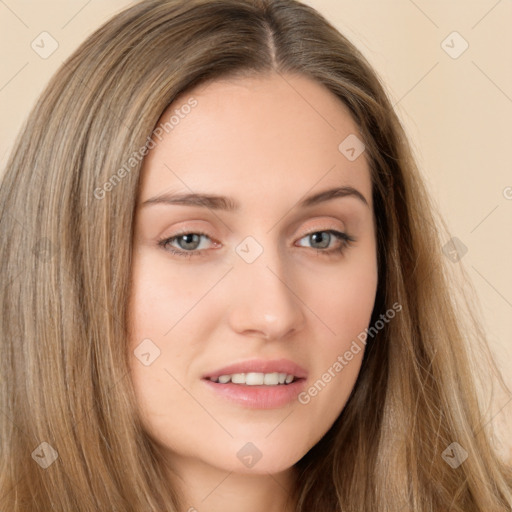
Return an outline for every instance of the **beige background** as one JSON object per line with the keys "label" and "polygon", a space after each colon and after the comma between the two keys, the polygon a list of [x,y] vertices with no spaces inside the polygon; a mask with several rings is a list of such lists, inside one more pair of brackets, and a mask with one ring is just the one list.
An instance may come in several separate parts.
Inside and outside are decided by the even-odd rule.
{"label": "beige background", "polygon": [[[459,264],[464,265],[480,299],[491,346],[510,386],[512,382],[512,158],[510,151],[512,134],[512,0],[387,0],[306,0],[308,4],[319,10],[361,49],[383,79],[412,140],[420,166],[435,200],[452,233],[469,248]],[[0,76],[0,166],[1,173],[19,128],[44,85],[66,57],[96,28],[108,18],[130,4],[125,0],[46,0],[42,1],[0,0],[1,67]],[[499,450],[512,460],[512,401],[497,395],[491,417],[502,442]],[[51,50],[51,40],[41,32],[48,32],[59,44],[53,55],[43,58],[31,47],[32,43],[40,54]]]}

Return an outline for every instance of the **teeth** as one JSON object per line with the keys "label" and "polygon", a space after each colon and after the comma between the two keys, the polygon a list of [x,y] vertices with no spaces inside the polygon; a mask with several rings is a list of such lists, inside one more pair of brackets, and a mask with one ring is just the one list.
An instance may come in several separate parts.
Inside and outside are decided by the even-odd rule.
{"label": "teeth", "polygon": [[284,373],[272,372],[274,373],[264,373],[250,372],[248,373],[240,373],[229,375],[222,375],[218,377],[209,379],[209,380],[223,384],[231,382],[236,384],[249,385],[264,385],[273,386],[293,383],[295,376]]}
{"label": "teeth", "polygon": [[278,385],[279,381],[279,374],[277,373],[270,373],[268,374],[264,374],[264,378],[263,383],[266,385]]}
{"label": "teeth", "polygon": [[[232,383],[241,384],[245,384],[245,374],[232,374],[230,379]],[[225,376],[228,377],[229,379],[229,376]]]}
{"label": "teeth", "polygon": [[247,373],[245,376],[245,384],[248,385],[263,385],[264,382],[265,374],[259,373],[254,373],[250,372],[252,373]]}

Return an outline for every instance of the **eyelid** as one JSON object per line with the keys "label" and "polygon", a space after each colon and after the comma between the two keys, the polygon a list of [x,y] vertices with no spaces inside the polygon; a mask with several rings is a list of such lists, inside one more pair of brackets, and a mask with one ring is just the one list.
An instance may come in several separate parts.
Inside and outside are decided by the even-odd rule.
{"label": "eyelid", "polygon": [[331,230],[343,232],[345,231],[344,228],[343,228],[336,224],[327,222],[321,223],[319,220],[319,225],[312,225],[312,227],[311,228],[306,230],[299,238],[303,238],[305,236],[321,231],[327,231]]}

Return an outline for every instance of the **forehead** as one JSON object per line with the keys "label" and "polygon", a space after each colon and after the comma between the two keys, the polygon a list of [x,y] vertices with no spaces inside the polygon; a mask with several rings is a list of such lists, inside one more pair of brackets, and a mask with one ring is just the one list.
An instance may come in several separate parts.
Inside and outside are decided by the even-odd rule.
{"label": "forehead", "polygon": [[353,161],[339,148],[347,138],[356,136],[361,139],[357,125],[344,103],[321,84],[305,76],[275,73],[268,75],[218,80],[207,83],[181,94],[162,115],[158,126],[163,126],[172,119],[172,128],[161,132],[159,137],[152,137],[155,143],[145,159],[142,172],[142,200],[170,190],[188,192],[197,190],[243,197],[244,191],[263,194],[270,200],[274,194],[277,200],[284,193],[300,196],[308,191],[324,189],[331,186],[347,185],[364,191],[369,203],[371,184],[369,169],[364,152]]}

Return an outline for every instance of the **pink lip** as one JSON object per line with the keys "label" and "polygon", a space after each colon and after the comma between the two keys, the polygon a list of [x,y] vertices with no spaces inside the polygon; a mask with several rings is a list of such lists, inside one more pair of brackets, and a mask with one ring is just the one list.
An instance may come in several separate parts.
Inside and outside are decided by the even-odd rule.
{"label": "pink lip", "polygon": [[[307,375],[306,370],[290,360],[283,359],[269,361],[261,360],[252,360],[233,364],[214,371],[204,376],[202,380],[217,395],[243,407],[255,409],[273,409],[281,407],[296,400],[299,393],[305,388]],[[289,375],[293,375],[298,379],[291,383],[273,386],[259,385],[251,386],[231,383],[222,384],[208,379],[236,373],[250,373],[248,372],[267,373],[285,373]]]}
{"label": "pink lip", "polygon": [[205,379],[202,380],[215,394],[236,404],[247,408],[256,409],[274,409],[282,407],[291,402],[296,401],[299,394],[304,390],[306,383],[306,379],[300,379],[289,384],[278,385],[274,386],[256,385],[250,386],[230,383],[222,384]]}
{"label": "pink lip", "polygon": [[293,375],[298,378],[304,379],[308,376],[306,370],[295,363],[287,359],[269,360],[254,359],[254,360],[245,361],[240,363],[236,363],[219,369],[204,375],[203,378],[214,378],[223,375],[228,375],[238,373],[247,373],[251,372],[262,373],[272,373],[276,372],[281,373],[285,373],[289,375]]}

